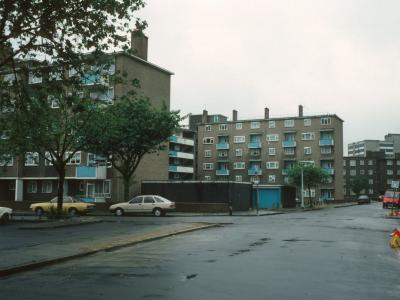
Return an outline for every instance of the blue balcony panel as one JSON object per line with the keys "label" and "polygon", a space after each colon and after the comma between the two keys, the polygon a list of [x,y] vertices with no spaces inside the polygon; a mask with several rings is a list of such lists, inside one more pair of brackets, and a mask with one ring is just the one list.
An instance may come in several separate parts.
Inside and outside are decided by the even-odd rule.
{"label": "blue balcony panel", "polygon": [[296,141],[290,140],[286,141],[283,141],[282,144],[283,147],[296,147]]}
{"label": "blue balcony panel", "polygon": [[221,170],[216,170],[216,175],[221,176],[228,176],[229,174],[229,170],[225,169],[219,169]]}
{"label": "blue balcony panel", "polygon": [[217,144],[216,145],[216,149],[219,150],[228,150],[229,148],[229,143],[219,143]]}
{"label": "blue balcony panel", "polygon": [[320,139],[319,144],[321,146],[333,146],[334,144],[334,140],[332,139]]}
{"label": "blue balcony panel", "polygon": [[258,149],[262,147],[262,146],[261,142],[257,141],[259,142],[252,142],[248,143],[248,148],[251,149]]}
{"label": "blue balcony panel", "polygon": [[248,171],[248,175],[253,176],[258,175],[262,175],[262,170],[260,169],[249,169]]}
{"label": "blue balcony panel", "polygon": [[96,178],[96,167],[86,166],[77,166],[76,169],[76,177],[79,178]]}

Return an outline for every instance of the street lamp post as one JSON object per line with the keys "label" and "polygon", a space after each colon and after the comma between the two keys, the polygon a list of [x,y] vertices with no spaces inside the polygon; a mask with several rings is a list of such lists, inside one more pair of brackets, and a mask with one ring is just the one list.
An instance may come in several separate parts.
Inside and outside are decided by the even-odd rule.
{"label": "street lamp post", "polygon": [[301,208],[305,209],[304,208],[304,179],[303,168],[301,168]]}

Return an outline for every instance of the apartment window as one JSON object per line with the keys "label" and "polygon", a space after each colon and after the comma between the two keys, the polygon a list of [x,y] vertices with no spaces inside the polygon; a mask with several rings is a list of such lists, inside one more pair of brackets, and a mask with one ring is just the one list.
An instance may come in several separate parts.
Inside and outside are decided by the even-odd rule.
{"label": "apartment window", "polygon": [[276,155],[276,148],[268,148],[268,155],[272,156],[275,155]]}
{"label": "apartment window", "polygon": [[53,165],[51,161],[52,160],[52,156],[50,152],[46,151],[44,155],[45,155],[45,159],[44,164],[46,166],[51,166]]}
{"label": "apartment window", "polygon": [[213,122],[215,123],[219,122],[219,116],[218,115],[214,115],[213,118]]}
{"label": "apartment window", "polygon": [[204,150],[204,157],[211,157],[212,155],[212,151],[210,150]]}
{"label": "apartment window", "polygon": [[315,138],[315,133],[313,132],[305,132],[307,133],[302,133],[302,138],[300,139],[305,140],[314,140]]}
{"label": "apartment window", "polygon": [[42,83],[42,76],[31,72],[32,73],[29,73],[28,83],[31,84],[35,84]]}
{"label": "apartment window", "polygon": [[37,193],[37,182],[35,181],[28,181],[27,186],[27,193]]}
{"label": "apartment window", "polygon": [[274,175],[269,175],[268,178],[269,183],[275,183],[276,179],[276,176]]}
{"label": "apartment window", "polygon": [[0,159],[0,166],[4,167],[7,166],[7,167],[15,165],[14,164],[14,158],[10,155],[4,154],[6,155],[2,155]]}
{"label": "apartment window", "polygon": [[304,119],[304,126],[309,127],[307,126],[311,126],[311,119]]}
{"label": "apartment window", "polygon": [[393,161],[391,160],[387,160],[386,163],[387,166],[392,166],[393,165]]}
{"label": "apartment window", "polygon": [[365,175],[365,170],[360,170],[360,175]]}
{"label": "apartment window", "polygon": [[283,151],[285,155],[294,155],[295,153],[295,149],[294,147],[290,147],[288,148],[284,148],[284,151]]}
{"label": "apartment window", "polygon": [[260,128],[260,122],[251,122],[250,125],[251,130],[252,129],[256,129]]}
{"label": "apartment window", "polygon": [[234,162],[233,167],[235,169],[245,169],[245,162]]}
{"label": "apartment window", "polygon": [[277,134],[268,134],[266,137],[267,141],[270,142],[275,142],[279,140],[279,135]]}
{"label": "apartment window", "polygon": [[312,153],[311,147],[304,147],[304,154],[307,155],[311,155]]}
{"label": "apartment window", "polygon": [[234,143],[245,143],[245,136],[234,136]]}
{"label": "apartment window", "polygon": [[252,149],[250,152],[250,156],[259,156],[261,153],[259,149]]}
{"label": "apartment window", "polygon": [[206,137],[204,138],[203,139],[203,144],[214,144],[214,137]]}
{"label": "apartment window", "polygon": [[224,131],[228,130],[228,125],[226,124],[219,124],[219,130]]}
{"label": "apartment window", "polygon": [[346,164],[346,160],[343,160],[343,165],[345,168]]}
{"label": "apartment window", "polygon": [[390,185],[392,184],[393,179],[387,179],[387,184]]}
{"label": "apartment window", "polygon": [[343,176],[347,175],[346,174],[346,170],[343,170]]}
{"label": "apartment window", "polygon": [[356,160],[350,160],[350,162],[349,162],[351,167],[355,167],[356,165]]}
{"label": "apartment window", "polygon": [[51,108],[55,109],[60,107],[60,103],[59,98],[58,100],[55,96],[51,95],[48,95],[48,103],[49,103]]}
{"label": "apartment window", "polygon": [[400,170],[398,168],[397,172],[397,175],[400,175]]}
{"label": "apartment window", "polygon": [[235,150],[235,155],[238,156],[242,156],[243,154],[243,150],[240,148],[236,149]]}
{"label": "apartment window", "polygon": [[36,152],[27,152],[25,155],[25,166],[38,166],[39,160],[39,154]]}
{"label": "apartment window", "polygon": [[356,176],[356,170],[352,169],[351,171],[350,169],[350,176]]}
{"label": "apartment window", "polygon": [[52,182],[50,181],[43,181],[42,184],[42,193],[52,193]]}
{"label": "apartment window", "polygon": [[220,151],[218,151],[218,157],[228,157],[228,151],[224,150]]}
{"label": "apartment window", "polygon": [[203,163],[203,170],[213,170],[214,166],[213,167],[213,163]]}
{"label": "apartment window", "polygon": [[210,132],[211,130],[211,125],[205,125],[205,131]]}
{"label": "apartment window", "polygon": [[368,190],[370,195],[374,194],[373,193],[373,189],[370,189]]}
{"label": "apartment window", "polygon": [[284,120],[284,127],[294,127],[294,120],[292,119],[288,120]]}
{"label": "apartment window", "polygon": [[211,176],[207,175],[205,177],[204,175],[204,180],[207,181],[211,181]]}
{"label": "apartment window", "polygon": [[[320,150],[321,154],[331,154],[332,152],[332,147],[328,146],[324,146],[320,147]],[[345,166],[345,162],[344,160],[344,164]]]}
{"label": "apartment window", "polygon": [[393,170],[388,169],[387,171],[387,175],[393,175]]}
{"label": "apartment window", "polygon": [[241,123],[236,123],[235,126],[236,130],[241,130],[243,126],[243,124]]}
{"label": "apartment window", "polygon": [[303,166],[315,166],[315,162],[310,160],[305,160],[307,161],[300,161],[299,164]]}
{"label": "apartment window", "polygon": [[373,160],[368,160],[368,165],[373,165]]}
{"label": "apartment window", "polygon": [[271,128],[275,128],[276,126],[276,122],[274,121],[269,121],[268,123],[268,127]]}
{"label": "apartment window", "polygon": [[373,183],[373,179],[369,179],[368,182],[371,186]]}
{"label": "apartment window", "polygon": [[359,162],[360,166],[363,166],[365,164],[364,160],[360,160]]}
{"label": "apartment window", "polygon": [[373,175],[373,170],[368,170],[368,175]]}
{"label": "apartment window", "polygon": [[397,166],[400,166],[400,160],[397,160],[396,162]]}
{"label": "apartment window", "polygon": [[[81,153],[79,150],[78,152],[74,153],[70,159],[68,160],[67,164],[72,165],[79,165],[81,162]],[[71,154],[71,152],[66,152],[65,155],[66,158],[70,156]]]}
{"label": "apartment window", "polygon": [[311,190],[305,189],[303,192],[303,196],[306,197],[313,197],[311,198],[315,197],[315,189],[309,189]]}
{"label": "apartment window", "polygon": [[272,162],[266,162],[266,169],[278,169],[279,167],[279,162],[275,161],[270,161]]}
{"label": "apartment window", "polygon": [[235,181],[238,182],[242,182],[242,175],[236,175],[235,177]]}
{"label": "apartment window", "polygon": [[327,117],[323,117],[325,118],[321,118],[320,121],[320,125],[330,125],[331,123],[331,118]]}
{"label": "apartment window", "polygon": [[11,191],[15,191],[16,186],[16,182],[13,180],[14,181],[10,181],[8,185],[8,189]]}

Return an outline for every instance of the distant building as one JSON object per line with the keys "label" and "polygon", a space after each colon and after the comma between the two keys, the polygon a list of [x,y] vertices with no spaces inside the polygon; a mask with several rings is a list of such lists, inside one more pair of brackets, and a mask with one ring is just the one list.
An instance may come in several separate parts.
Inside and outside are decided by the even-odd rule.
{"label": "distant building", "polygon": [[389,157],[393,157],[395,153],[400,153],[400,134],[386,134],[384,141],[378,140],[364,140],[357,142],[355,142],[348,144],[348,156],[352,157],[357,156],[365,157],[368,151],[375,152],[380,152],[380,151],[384,152],[385,156]]}
{"label": "distant building", "polygon": [[366,194],[373,198],[377,198],[385,192],[385,190],[389,189],[393,180],[400,180],[400,154],[397,154],[393,157],[388,157],[384,150],[377,152],[367,151],[365,156],[344,157],[344,162],[343,175],[345,180],[344,193],[346,198],[354,198],[355,194],[352,192],[350,183],[352,179],[361,176],[367,178],[369,187],[361,192],[362,194]]}
{"label": "distant building", "polygon": [[237,110],[233,110],[232,121],[225,119],[211,123],[207,111],[203,111],[201,124],[197,119],[197,154],[196,159],[197,163],[196,174],[198,180],[228,180],[240,182],[252,182],[270,185],[282,185],[288,183],[288,170],[293,167],[296,162],[314,164],[323,168],[330,174],[330,183],[322,184],[316,189],[311,191],[311,196],[317,199],[324,200],[343,199],[343,178],[342,174],[343,162],[343,121],[335,114],[303,116],[303,107],[299,105],[299,112],[297,116],[282,118],[271,118],[267,107],[264,111],[264,118],[259,119],[239,120]]}
{"label": "distant building", "polygon": [[195,136],[195,132],[187,129],[179,129],[174,135],[169,138],[169,165],[168,169],[169,175],[169,180],[194,180],[194,163],[195,159],[194,152],[195,142],[194,140]]}

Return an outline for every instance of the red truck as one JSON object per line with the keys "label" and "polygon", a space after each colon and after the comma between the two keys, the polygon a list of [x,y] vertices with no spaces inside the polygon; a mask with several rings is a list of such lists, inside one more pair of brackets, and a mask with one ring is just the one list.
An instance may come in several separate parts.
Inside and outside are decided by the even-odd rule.
{"label": "red truck", "polygon": [[382,208],[390,208],[395,207],[399,208],[400,206],[400,192],[395,192],[391,190],[387,190],[384,195],[383,198]]}

